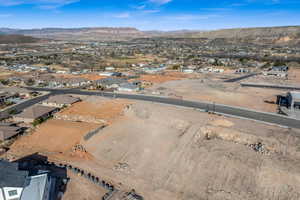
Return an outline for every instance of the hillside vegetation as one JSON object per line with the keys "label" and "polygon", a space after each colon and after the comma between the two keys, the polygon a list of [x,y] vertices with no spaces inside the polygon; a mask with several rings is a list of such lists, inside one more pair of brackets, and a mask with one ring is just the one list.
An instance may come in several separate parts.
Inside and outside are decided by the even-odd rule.
{"label": "hillside vegetation", "polygon": [[33,43],[38,41],[40,40],[29,36],[17,35],[4,35],[0,34],[0,44],[14,44],[29,43]]}
{"label": "hillside vegetation", "polygon": [[34,37],[39,38],[49,39],[64,40],[71,40],[92,41],[96,41],[129,40],[134,38],[145,37],[145,33],[134,28],[116,28],[103,27],[99,28],[55,28],[33,29],[0,29],[0,32],[11,34],[20,34]]}

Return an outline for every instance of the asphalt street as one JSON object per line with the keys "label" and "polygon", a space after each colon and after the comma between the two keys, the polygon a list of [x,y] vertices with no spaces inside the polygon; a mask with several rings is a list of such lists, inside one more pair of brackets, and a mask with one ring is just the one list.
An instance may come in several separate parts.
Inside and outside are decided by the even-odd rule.
{"label": "asphalt street", "polygon": [[17,104],[14,106],[13,106],[10,108],[0,112],[0,117],[1,119],[6,118],[8,117],[10,112],[13,111],[20,112],[25,109],[33,105],[43,101],[47,99],[50,95],[52,95],[51,93],[43,96],[41,96],[37,97],[33,99],[28,100],[19,104]]}
{"label": "asphalt street", "polygon": [[277,89],[284,90],[300,90],[300,87],[295,86],[283,85],[275,85],[254,83],[241,83],[241,86],[244,87],[248,87],[263,88]]}
{"label": "asphalt street", "polygon": [[223,82],[235,82],[249,78],[257,75],[257,73],[254,73],[245,75],[239,77],[226,80]]}
{"label": "asphalt street", "polygon": [[[236,117],[259,121],[272,124],[293,128],[300,128],[300,120],[295,119],[287,117],[282,115],[271,113],[262,112],[236,107],[225,105],[211,103],[190,101],[178,99],[168,98],[153,96],[140,95],[103,92],[87,91],[75,89],[61,89],[31,88],[27,88],[30,89],[40,91],[49,91],[52,95],[59,94],[66,94],[89,95],[96,95],[105,97],[127,99],[138,100],[165,104],[185,107],[203,110],[203,111],[214,112],[220,114]],[[38,102],[38,101],[42,101],[45,97],[38,99],[34,99],[33,102],[27,102],[22,105],[18,105],[18,109],[22,109],[34,104]]]}

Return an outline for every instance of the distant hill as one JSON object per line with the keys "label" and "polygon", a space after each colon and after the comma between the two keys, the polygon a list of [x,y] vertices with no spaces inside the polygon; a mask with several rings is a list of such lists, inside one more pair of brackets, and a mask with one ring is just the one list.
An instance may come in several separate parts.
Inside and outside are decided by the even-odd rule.
{"label": "distant hill", "polygon": [[15,44],[30,43],[34,43],[39,41],[39,39],[28,36],[18,35],[11,35],[1,34],[0,32],[0,44]]}
{"label": "distant hill", "polygon": [[167,37],[172,37],[193,38],[197,38],[218,39],[222,39],[228,41],[246,42],[255,43],[271,43],[275,44],[288,43],[300,43],[300,26],[287,26],[285,27],[269,27],[249,28],[245,28],[225,29],[210,31],[197,31],[183,32],[176,34],[170,34],[170,32],[166,32],[160,36]]}
{"label": "distant hill", "polygon": [[115,28],[103,27],[101,28],[54,28],[32,29],[14,29],[0,28],[0,32],[3,32],[9,34],[20,34],[34,37],[39,38],[43,38],[61,40],[70,40],[93,41],[98,41],[127,40],[134,39],[132,38],[146,37],[146,34],[134,28]]}
{"label": "distant hill", "polygon": [[35,37],[36,38],[43,38],[61,40],[95,41],[121,41],[139,38],[153,38],[157,37],[180,38],[205,38],[213,40],[216,39],[221,39],[227,42],[263,43],[286,44],[300,44],[300,26],[287,26],[285,27],[273,27],[251,28],[221,29],[223,30],[207,31],[184,30],[174,31],[141,31],[135,28],[114,28],[106,27],[84,28],[54,28],[32,29],[18,29],[0,28],[0,33],[11,34],[17,34]]}

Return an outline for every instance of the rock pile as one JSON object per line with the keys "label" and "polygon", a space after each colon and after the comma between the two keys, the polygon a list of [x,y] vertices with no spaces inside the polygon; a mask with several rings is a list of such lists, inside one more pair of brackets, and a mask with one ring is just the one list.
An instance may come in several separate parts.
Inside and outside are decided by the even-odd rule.
{"label": "rock pile", "polygon": [[85,148],[81,145],[80,144],[76,144],[72,149],[72,152],[82,152],[86,153],[87,152]]}
{"label": "rock pile", "polygon": [[265,145],[260,142],[256,142],[258,143],[250,144],[248,145],[250,148],[259,153],[267,155],[271,153],[269,151],[265,146]]}

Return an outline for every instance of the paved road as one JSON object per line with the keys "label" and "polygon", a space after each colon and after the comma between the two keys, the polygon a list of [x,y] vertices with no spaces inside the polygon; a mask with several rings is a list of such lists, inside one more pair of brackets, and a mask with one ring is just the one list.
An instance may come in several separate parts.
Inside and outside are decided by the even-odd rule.
{"label": "paved road", "polygon": [[266,84],[246,83],[241,83],[241,86],[244,87],[249,87],[264,88],[278,89],[287,90],[300,90],[300,87],[295,86],[283,85],[276,85]]}
{"label": "paved road", "polygon": [[[64,89],[60,90],[54,89],[36,89],[42,91],[47,91],[53,94],[67,94],[90,95],[95,95],[113,98],[113,97],[117,98],[137,100],[153,102],[185,107],[198,109],[206,111],[210,111],[221,114],[226,115],[260,121],[273,124],[294,128],[300,128],[300,120],[289,118],[282,115],[270,113],[261,112],[242,108],[225,105],[216,104],[204,102],[197,102],[177,99],[167,98],[161,97],[140,95],[128,94],[123,94],[103,92],[85,91],[80,90],[76,89]],[[32,87],[28,89],[33,89]]]}
{"label": "paved road", "polygon": [[226,80],[223,82],[235,82],[245,79],[258,75],[258,73],[254,73],[245,75],[239,77]]}
{"label": "paved road", "polygon": [[45,100],[51,95],[51,93],[46,95],[38,97],[37,97],[33,99],[29,100],[26,101],[11,107],[11,108],[4,110],[6,111],[1,111],[0,113],[0,117],[1,119],[6,118],[8,117],[10,112],[13,110],[18,111],[16,112],[20,112],[26,108],[27,108],[35,104]]}

